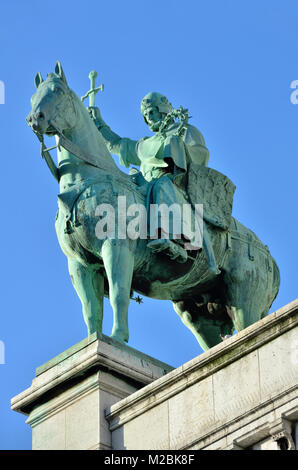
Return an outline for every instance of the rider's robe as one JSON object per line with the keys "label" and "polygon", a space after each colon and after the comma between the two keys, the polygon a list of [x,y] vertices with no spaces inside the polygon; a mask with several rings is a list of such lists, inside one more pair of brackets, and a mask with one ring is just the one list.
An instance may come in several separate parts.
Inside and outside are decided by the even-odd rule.
{"label": "rider's robe", "polygon": [[[200,165],[207,166],[209,158],[209,152],[205,144],[204,138],[198,129],[193,126],[188,124],[181,136],[179,123],[172,123],[162,134],[158,133],[151,137],[146,137],[137,141],[126,138],[121,138],[117,145],[111,146],[110,150],[115,154],[119,155],[121,164],[127,167],[134,165],[140,166],[140,170],[144,177],[149,183],[149,203],[158,205],[165,204],[169,207],[173,204],[179,204],[182,216],[184,214],[182,204],[187,203],[187,197],[182,182],[183,176],[187,171],[189,163],[193,162]],[[172,220],[168,227],[161,227],[161,217],[159,215],[157,229],[162,229],[162,234],[170,239],[181,238],[182,233],[189,241],[193,239],[193,232],[189,222],[184,216],[181,225],[182,232],[177,234]],[[149,234],[153,235],[152,230]],[[171,213],[169,217],[173,217]]]}
{"label": "rider's robe", "polygon": [[127,167],[130,165],[138,165],[143,175],[147,181],[160,176],[160,170],[163,173],[173,173],[170,159],[180,171],[185,172],[190,161],[192,161],[197,164],[207,166],[209,158],[209,152],[205,144],[204,138],[198,129],[188,124],[182,136],[178,136],[177,133],[179,127],[179,123],[174,123],[162,134],[157,133],[151,137],[145,137],[137,141],[126,138],[122,138],[119,144],[113,147],[110,151],[119,155],[121,164]]}

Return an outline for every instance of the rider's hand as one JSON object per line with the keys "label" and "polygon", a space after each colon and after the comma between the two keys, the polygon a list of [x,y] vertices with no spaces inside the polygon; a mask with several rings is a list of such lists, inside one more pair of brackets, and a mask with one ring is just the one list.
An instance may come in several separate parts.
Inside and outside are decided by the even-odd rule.
{"label": "rider's hand", "polygon": [[100,111],[98,107],[93,107],[89,106],[88,109],[89,114],[92,119],[95,123],[97,127],[98,127],[104,124],[104,122],[101,115]]}

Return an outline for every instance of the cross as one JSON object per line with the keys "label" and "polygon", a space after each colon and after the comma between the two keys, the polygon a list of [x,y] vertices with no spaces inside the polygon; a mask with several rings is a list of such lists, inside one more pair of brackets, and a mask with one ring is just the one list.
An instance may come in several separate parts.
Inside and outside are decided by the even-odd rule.
{"label": "cross", "polygon": [[97,76],[98,76],[97,72],[93,70],[89,73],[90,85],[90,89],[81,99],[82,103],[88,96],[89,98],[89,107],[94,107],[95,103],[95,96],[96,94],[99,90],[104,91],[104,84],[101,84],[99,87],[95,88],[95,81]]}

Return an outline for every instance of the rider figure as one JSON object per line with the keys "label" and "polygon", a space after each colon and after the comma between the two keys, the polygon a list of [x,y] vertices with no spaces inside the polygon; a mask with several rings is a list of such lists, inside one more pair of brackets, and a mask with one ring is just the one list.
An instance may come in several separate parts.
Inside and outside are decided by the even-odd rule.
{"label": "rider figure", "polygon": [[[88,109],[110,152],[119,156],[121,164],[127,167],[134,165],[140,166],[140,170],[146,181],[150,183],[151,192],[150,197],[152,203],[157,204],[165,203],[169,206],[174,203],[182,204],[186,202],[187,196],[185,192],[184,177],[190,162],[207,166],[209,158],[209,153],[202,135],[199,130],[187,122],[187,110],[180,109],[180,122],[174,122],[177,115],[166,97],[156,92],[151,92],[146,95],[141,102],[141,109],[145,122],[154,133],[153,137],[145,137],[137,141],[121,137],[112,131],[102,118],[99,109],[94,107]],[[152,240],[147,245],[154,251],[163,251],[173,259],[182,263],[187,260],[187,252],[183,247],[183,241],[191,240],[184,231],[179,238],[175,233],[164,234],[161,226],[159,228],[158,239]],[[216,274],[218,273],[213,259],[208,259],[211,270]],[[205,236],[202,243],[206,245]],[[181,116],[185,118],[181,120]]]}

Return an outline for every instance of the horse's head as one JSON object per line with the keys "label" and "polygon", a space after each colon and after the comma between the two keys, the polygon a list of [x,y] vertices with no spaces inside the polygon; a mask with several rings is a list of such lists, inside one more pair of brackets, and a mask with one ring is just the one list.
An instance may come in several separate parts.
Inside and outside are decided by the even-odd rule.
{"label": "horse's head", "polygon": [[76,111],[74,103],[74,95],[68,86],[61,64],[57,61],[55,68],[55,73],[49,73],[45,82],[39,72],[35,75],[35,85],[37,89],[36,93],[32,96],[31,101],[32,109],[26,119],[27,122],[35,132],[51,136],[55,134],[57,129],[61,132],[64,130],[74,128],[76,121]]}

